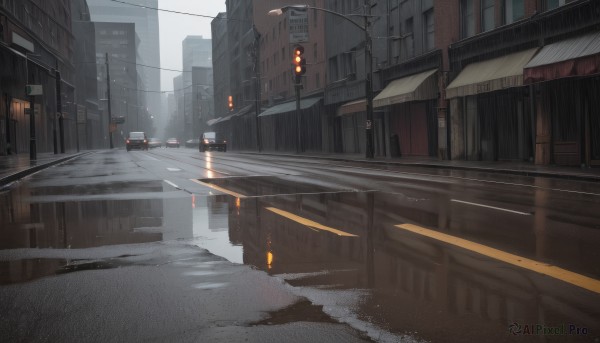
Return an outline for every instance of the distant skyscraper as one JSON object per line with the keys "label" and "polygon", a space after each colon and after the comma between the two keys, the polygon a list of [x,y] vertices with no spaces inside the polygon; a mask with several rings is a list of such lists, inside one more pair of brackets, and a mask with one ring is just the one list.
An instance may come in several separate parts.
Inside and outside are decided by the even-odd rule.
{"label": "distant skyscraper", "polygon": [[[134,23],[136,33],[139,38],[138,63],[150,66],[160,67],[160,55],[158,11],[152,8],[158,8],[158,0],[138,0],[135,2],[140,7],[115,2],[108,0],[87,0],[91,14],[92,21],[103,22],[130,23]],[[145,88],[145,90],[159,90],[161,85],[160,80],[160,70],[155,68],[138,67],[137,69],[142,83],[137,88]],[[161,114],[161,97],[140,92],[139,97],[142,100],[145,96],[149,112],[155,116]],[[145,6],[150,8],[145,8],[140,6]]]}
{"label": "distant skyscraper", "polygon": [[[209,86],[207,77],[201,78],[203,84],[193,84],[192,71],[193,67],[203,67],[212,69],[212,43],[211,39],[206,39],[201,36],[187,36],[182,43],[183,84],[184,100],[184,109],[185,137],[190,138],[199,137],[199,126],[198,122],[200,115],[198,111],[199,98],[199,86]],[[211,73],[210,88],[212,89],[212,75]],[[211,91],[211,99],[212,97],[212,90]]]}

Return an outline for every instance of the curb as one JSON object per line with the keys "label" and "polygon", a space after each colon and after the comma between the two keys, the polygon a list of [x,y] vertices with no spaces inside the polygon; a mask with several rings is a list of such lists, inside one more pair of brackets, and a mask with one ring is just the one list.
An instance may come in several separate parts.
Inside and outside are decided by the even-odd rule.
{"label": "curb", "polygon": [[76,154],[54,160],[53,161],[34,166],[0,178],[0,188],[1,188],[11,183],[42,170],[61,163],[89,154],[94,152],[84,152],[82,153],[76,153]]}
{"label": "curb", "polygon": [[305,158],[338,161],[362,163],[363,164],[375,164],[397,166],[408,166],[441,169],[446,169],[470,171],[515,175],[534,177],[557,178],[562,179],[583,181],[600,182],[600,175],[582,174],[575,174],[558,172],[525,170],[515,169],[496,169],[487,167],[448,165],[432,163],[412,162],[389,161],[371,160],[367,160],[361,159],[357,160],[340,157],[311,155],[304,155],[300,154],[296,155],[286,154],[247,152],[242,152],[234,151],[237,153],[253,155],[284,156],[288,157]]}

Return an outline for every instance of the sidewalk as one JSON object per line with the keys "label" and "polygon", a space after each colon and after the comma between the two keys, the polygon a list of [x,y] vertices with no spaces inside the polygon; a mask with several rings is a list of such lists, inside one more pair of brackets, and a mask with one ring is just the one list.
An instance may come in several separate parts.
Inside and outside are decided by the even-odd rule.
{"label": "sidewalk", "polygon": [[18,180],[34,173],[38,171],[80,156],[91,152],[86,150],[86,152],[57,154],[49,153],[37,153],[37,160],[31,161],[28,153],[24,153],[5,156],[0,156],[0,187],[7,184]]}
{"label": "sidewalk", "polygon": [[532,163],[524,162],[498,161],[471,161],[449,160],[440,160],[436,158],[420,157],[397,157],[391,158],[379,157],[369,160],[362,154],[332,154],[304,153],[300,154],[268,152],[244,151],[245,154],[254,154],[278,156],[282,156],[339,161],[350,161],[359,163],[398,166],[405,166],[446,169],[472,171],[518,175],[524,176],[556,178],[596,182],[600,182],[600,167],[590,168],[544,165],[536,165]]}
{"label": "sidewalk", "polygon": [[[431,158],[419,158],[411,157],[393,158],[377,157],[368,161],[363,154],[324,154],[310,153],[298,154],[267,152],[259,153],[255,151],[235,151],[235,153],[280,156],[350,162],[369,164],[438,168],[518,175],[568,179],[585,181],[600,182],[600,167],[594,168],[587,168],[552,166],[541,166],[525,162],[498,162],[476,161],[457,161],[439,160]],[[21,154],[5,156],[0,156],[0,186],[10,183],[43,169],[79,156],[90,153],[90,150],[78,153],[67,153],[63,154],[43,153],[38,154],[36,162],[30,162],[28,154]]]}

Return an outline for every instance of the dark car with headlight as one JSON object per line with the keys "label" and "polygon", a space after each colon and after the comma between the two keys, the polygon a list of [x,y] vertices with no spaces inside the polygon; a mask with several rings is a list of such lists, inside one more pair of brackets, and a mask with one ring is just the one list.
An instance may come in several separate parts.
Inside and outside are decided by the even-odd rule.
{"label": "dark car with headlight", "polygon": [[130,132],[126,140],[126,150],[129,151],[133,149],[148,150],[148,140],[145,133],[143,132]]}
{"label": "dark car with headlight", "polygon": [[215,132],[205,132],[200,139],[199,146],[199,151],[202,152],[210,150],[216,150],[226,152],[227,150],[226,141],[218,138]]}
{"label": "dark car with headlight", "polygon": [[167,148],[172,148],[170,147],[178,148],[180,147],[180,143],[178,139],[176,138],[168,138],[165,144],[166,149]]}

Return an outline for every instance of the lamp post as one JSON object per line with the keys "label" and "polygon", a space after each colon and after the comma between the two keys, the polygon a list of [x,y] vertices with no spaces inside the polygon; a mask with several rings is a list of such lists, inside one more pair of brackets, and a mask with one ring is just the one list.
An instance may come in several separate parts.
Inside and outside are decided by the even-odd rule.
{"label": "lamp post", "polygon": [[[268,11],[268,15],[273,16],[281,15],[289,9],[302,10],[306,10],[311,9],[328,13],[344,19],[348,21],[363,31],[365,35],[365,71],[366,69],[365,86],[366,110],[367,117],[365,126],[366,132],[366,158],[371,160],[374,156],[374,139],[372,125],[373,127],[373,97],[372,74],[372,39],[369,31],[371,12],[371,0],[364,0],[365,14],[358,14],[346,15],[323,8],[314,7],[306,5],[290,5]],[[364,18],[364,23],[362,26],[350,18],[350,16],[359,16]]]}

